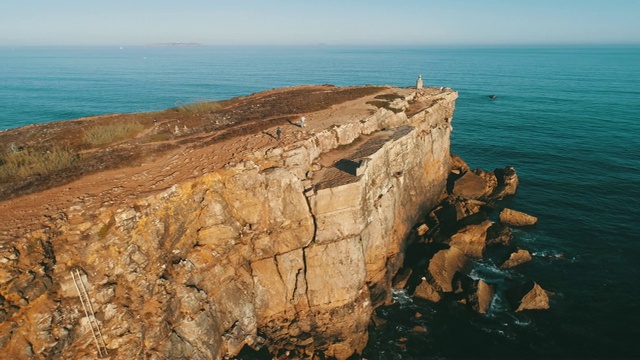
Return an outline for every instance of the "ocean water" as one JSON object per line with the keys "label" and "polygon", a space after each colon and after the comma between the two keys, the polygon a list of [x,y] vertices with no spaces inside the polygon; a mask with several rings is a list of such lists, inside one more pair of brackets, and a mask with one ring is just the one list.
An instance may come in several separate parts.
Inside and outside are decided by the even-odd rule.
{"label": "ocean water", "polygon": [[[521,182],[516,198],[510,199],[508,206],[540,217],[537,226],[516,231],[515,243],[535,254],[533,261],[511,271],[501,271],[489,262],[477,261],[471,275],[499,285],[510,277],[527,276],[552,293],[550,310],[514,314],[498,296],[487,315],[476,315],[457,303],[431,304],[411,299],[401,292],[395,294],[396,304],[378,311],[388,322],[386,327],[373,331],[365,354],[368,358],[397,359],[496,357],[640,357],[640,100],[640,46],[468,47],[172,47],[0,48],[0,129],[100,114],[159,110],[198,100],[219,100],[277,87],[306,84],[361,85],[365,84],[414,85],[418,73],[422,75],[426,85],[451,87],[460,93],[453,121],[452,150],[472,166],[487,169],[515,165]],[[426,332],[411,331],[416,324],[426,327]]]}

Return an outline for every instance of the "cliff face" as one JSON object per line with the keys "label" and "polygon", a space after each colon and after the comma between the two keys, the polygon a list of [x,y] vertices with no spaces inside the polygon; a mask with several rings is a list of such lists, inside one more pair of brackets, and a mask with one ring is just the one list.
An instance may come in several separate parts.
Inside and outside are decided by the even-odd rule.
{"label": "cliff face", "polygon": [[[219,169],[176,184],[161,193],[135,199],[125,205],[104,202],[98,211],[89,211],[77,206],[49,221],[46,228],[25,235],[2,247],[0,346],[4,354],[19,357],[93,358],[101,351],[114,358],[163,357],[218,358],[235,355],[246,345],[256,348],[267,346],[271,352],[310,355],[320,352],[343,359],[364,348],[372,309],[390,299],[390,280],[402,264],[405,239],[421,213],[437,204],[443,192],[451,166],[449,139],[456,92],[444,91],[429,95],[400,88],[405,96],[390,103],[395,111],[381,109],[320,131],[285,146],[264,147]],[[85,284],[91,305],[85,314],[79,295]]]}

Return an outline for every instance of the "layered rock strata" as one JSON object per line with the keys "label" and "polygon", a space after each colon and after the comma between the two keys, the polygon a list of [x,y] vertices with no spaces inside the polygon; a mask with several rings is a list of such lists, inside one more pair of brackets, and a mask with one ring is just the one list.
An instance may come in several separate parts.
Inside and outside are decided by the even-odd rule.
{"label": "layered rock strata", "polygon": [[260,149],[216,170],[176,184],[161,192],[131,199],[125,205],[104,201],[99,210],[89,211],[79,205],[44,220],[42,230],[21,234],[20,229],[1,247],[0,351],[12,358],[93,358],[100,355],[112,358],[222,358],[234,356],[247,346],[257,349],[265,347],[274,355],[311,357],[316,354],[344,359],[364,349],[373,307],[390,300],[390,281],[403,262],[404,241],[420,215],[440,201],[451,166],[449,137],[456,93],[447,90],[429,95],[409,89],[394,89],[399,94],[390,109],[380,108],[341,124],[318,130],[285,146],[271,146]]}

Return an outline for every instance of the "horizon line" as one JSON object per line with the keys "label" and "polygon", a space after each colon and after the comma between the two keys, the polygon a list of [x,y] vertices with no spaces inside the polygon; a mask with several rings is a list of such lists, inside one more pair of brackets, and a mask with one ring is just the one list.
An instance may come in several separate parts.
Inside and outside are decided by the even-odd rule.
{"label": "horizon line", "polygon": [[41,44],[4,44],[0,43],[0,47],[124,47],[165,47],[182,48],[205,47],[326,47],[345,47],[349,46],[354,47],[501,47],[520,46],[524,47],[547,46],[636,46],[640,45],[640,41],[632,42],[621,41],[619,42],[520,42],[498,43],[405,43],[401,44],[381,43],[334,43],[284,44],[214,44],[194,42],[159,42],[139,44]]}

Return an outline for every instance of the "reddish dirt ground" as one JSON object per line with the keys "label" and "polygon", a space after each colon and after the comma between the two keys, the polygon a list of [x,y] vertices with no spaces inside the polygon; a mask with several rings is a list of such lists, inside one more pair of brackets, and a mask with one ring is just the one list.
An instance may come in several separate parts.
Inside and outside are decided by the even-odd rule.
{"label": "reddish dirt ground", "polygon": [[[309,136],[314,132],[367,116],[385,101],[393,98],[399,89],[384,87],[349,87],[339,88],[329,85],[303,86],[267,91],[222,102],[217,110],[197,113],[175,109],[154,113],[110,115],[29,126],[0,133],[0,143],[45,149],[57,144],[72,149],[79,154],[77,160],[68,168],[47,176],[32,176],[26,179],[0,182],[0,240],[8,240],[42,226],[47,219],[63,213],[73,205],[81,205],[84,210],[113,204],[121,205],[134,199],[162,191],[179,182],[213,171],[258,149],[287,145]],[[82,142],[82,135],[85,130],[97,125],[133,119],[145,127],[133,138],[93,149]],[[297,123],[303,114],[307,119],[307,126],[301,129]],[[278,126],[283,130],[281,141],[276,139],[275,131]]]}

